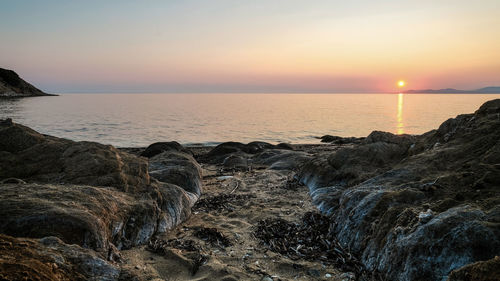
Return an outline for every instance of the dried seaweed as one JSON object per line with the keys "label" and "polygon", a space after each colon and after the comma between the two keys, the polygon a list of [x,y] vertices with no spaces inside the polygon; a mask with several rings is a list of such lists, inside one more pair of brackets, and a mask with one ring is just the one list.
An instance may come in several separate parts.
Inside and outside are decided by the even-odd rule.
{"label": "dried seaweed", "polygon": [[299,180],[294,177],[290,177],[285,183],[283,187],[284,189],[293,190],[304,189],[307,187],[299,181]]}
{"label": "dried seaweed", "polygon": [[195,227],[197,228],[193,228],[194,230],[194,236],[195,236],[203,240],[208,242],[214,246],[218,246],[222,248],[224,248],[232,245],[231,241],[219,231],[215,228]]}
{"label": "dried seaweed", "polygon": [[172,239],[167,241],[158,239],[153,239],[149,242],[147,250],[164,256],[167,254],[169,249],[172,248],[184,250],[190,253],[189,257],[191,261],[191,274],[194,276],[199,269],[199,267],[206,263],[208,259],[208,255],[202,253],[201,247],[192,240]]}
{"label": "dried seaweed", "polygon": [[333,264],[346,271],[352,271],[361,274],[364,270],[362,264],[339,244],[333,233],[332,222],[330,218],[315,212],[308,212],[303,217],[301,223],[295,223],[280,219],[266,219],[259,222],[254,233],[255,237],[260,239],[261,243],[273,251],[284,255],[293,260],[302,259],[313,261],[320,261],[326,264]]}

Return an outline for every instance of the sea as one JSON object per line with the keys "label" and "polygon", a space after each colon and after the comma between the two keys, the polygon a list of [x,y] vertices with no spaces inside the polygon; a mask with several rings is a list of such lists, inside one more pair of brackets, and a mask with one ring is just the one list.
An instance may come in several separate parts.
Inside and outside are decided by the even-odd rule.
{"label": "sea", "polygon": [[72,94],[49,97],[35,97],[19,99],[0,99],[0,119],[12,118],[14,122],[25,125],[41,133],[78,141],[93,141],[121,147],[143,147],[159,141],[175,141],[189,145],[213,145],[228,141],[248,142],[257,140],[273,143],[281,142],[307,144],[320,143],[319,137],[324,135],[351,136],[366,136],[375,130],[385,131],[397,134],[420,134],[436,128],[443,122],[460,114],[472,113],[486,101],[500,98],[500,94],[371,94],[364,93],[352,94],[229,94],[152,94],[148,93],[122,94]]}

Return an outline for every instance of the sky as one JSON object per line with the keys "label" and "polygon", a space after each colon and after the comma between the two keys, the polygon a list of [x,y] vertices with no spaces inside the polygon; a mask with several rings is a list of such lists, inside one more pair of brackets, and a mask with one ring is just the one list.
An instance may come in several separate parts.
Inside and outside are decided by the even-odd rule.
{"label": "sky", "polygon": [[45,91],[57,93],[74,92],[361,92],[382,92],[395,91],[397,80],[405,80],[407,89],[448,88],[472,89],[500,84],[500,0],[447,0],[391,1],[355,0],[346,1],[306,0],[231,0],[109,1],[0,0],[0,67],[13,69],[28,81]]}

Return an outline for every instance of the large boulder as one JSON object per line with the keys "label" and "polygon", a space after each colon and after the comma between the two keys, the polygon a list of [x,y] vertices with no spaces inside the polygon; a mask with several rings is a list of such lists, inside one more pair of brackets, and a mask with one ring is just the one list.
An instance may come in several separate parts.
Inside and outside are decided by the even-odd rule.
{"label": "large boulder", "polygon": [[171,151],[182,152],[187,154],[191,154],[189,151],[176,141],[173,141],[169,142],[160,142],[154,143],[148,146],[140,155],[146,157],[150,158],[163,152],[167,151]]}
{"label": "large boulder", "polygon": [[0,231],[11,236],[39,238],[50,236],[55,236],[70,244],[74,244],[108,253],[111,260],[117,250],[147,243],[156,232],[164,232],[173,227],[188,217],[193,203],[192,196],[177,186],[164,184],[160,184],[149,193],[144,193],[138,196],[124,193],[112,188],[100,188],[88,186],[43,184],[1,184],[0,189]]}
{"label": "large boulder", "polygon": [[247,144],[236,142],[227,142],[220,144],[204,155],[199,159],[203,162],[215,164],[220,164],[224,162],[226,158],[232,155],[236,154],[248,157],[255,154],[260,153],[267,149],[275,149],[292,150],[291,146],[283,143],[276,145],[264,142],[255,141]]}
{"label": "large boulder", "polygon": [[311,155],[307,153],[302,151],[298,151],[279,149],[268,149],[253,156],[251,160],[251,164],[258,166],[264,166],[274,170],[297,170],[304,163],[311,159]]}
{"label": "large boulder", "polygon": [[0,180],[7,177],[19,178],[29,181],[53,183],[62,183],[83,184],[97,186],[110,186],[131,192],[143,190],[150,184],[147,160],[118,150],[112,146],[89,142],[76,142],[64,139],[43,135],[27,127],[14,123],[9,119],[0,122]]}
{"label": "large boulder", "polygon": [[158,165],[168,164],[177,166],[178,171],[188,171],[180,177],[181,173],[164,173],[158,180],[149,178],[147,159],[122,152],[111,146],[88,142],[76,142],[44,135],[9,120],[0,121],[0,232],[17,237],[41,238],[48,236],[54,236],[69,244],[75,244],[104,253],[110,260],[119,257],[118,250],[147,243],[154,234],[167,231],[186,219],[190,214],[191,208],[199,197],[201,190],[200,173],[196,162],[192,157],[184,161],[179,161],[179,155],[167,154],[161,156]]}
{"label": "large boulder", "polygon": [[227,142],[219,145],[214,148],[205,155],[200,156],[200,161],[207,163],[220,165],[227,169],[244,171],[254,168],[268,168],[278,170],[292,170],[296,169],[307,160],[310,160],[310,155],[304,152],[299,151],[295,151],[292,145],[284,143],[276,145],[264,142],[252,142],[247,144],[243,144],[238,142]]}
{"label": "large boulder", "polygon": [[149,159],[149,174],[154,178],[160,181],[177,185],[187,191],[198,196],[201,196],[201,180],[202,176],[201,167],[191,155],[183,152],[175,151],[165,151]]}
{"label": "large boulder", "polygon": [[500,117],[500,100],[494,100],[484,104],[476,113],[463,115],[445,122],[438,129],[419,136],[396,136],[389,133],[374,132],[359,145],[338,150],[327,156],[321,155],[307,163],[300,172],[300,180],[310,188],[312,200],[320,210],[332,216],[336,223],[334,227],[337,237],[342,244],[357,254],[368,269],[382,272],[388,280],[445,280],[452,271],[475,262],[488,260],[500,255],[500,179]]}
{"label": "large boulder", "polygon": [[305,164],[301,172],[302,181],[315,190],[315,189],[329,186],[345,187],[357,184],[391,169],[393,165],[397,163],[406,157],[410,148],[415,142],[414,137],[404,135],[400,136],[389,133],[374,131],[359,145],[355,146],[343,147],[328,155],[323,155]]}

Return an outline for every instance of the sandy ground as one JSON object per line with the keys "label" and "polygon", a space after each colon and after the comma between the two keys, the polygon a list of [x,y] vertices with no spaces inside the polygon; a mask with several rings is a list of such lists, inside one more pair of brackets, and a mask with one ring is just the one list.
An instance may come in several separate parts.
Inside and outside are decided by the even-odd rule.
{"label": "sandy ground", "polygon": [[[306,212],[315,210],[309,198],[307,187],[300,185],[292,188],[286,183],[293,178],[293,171],[275,171],[264,169],[241,172],[233,172],[221,173],[217,166],[203,165],[203,193],[201,201],[218,196],[230,196],[227,202],[221,206],[217,204],[196,206],[191,217],[183,224],[166,234],[159,236],[158,239],[176,244],[165,247],[163,252],[157,253],[148,250],[146,246],[122,251],[123,267],[141,276],[146,280],[303,280],[347,280],[344,275],[331,265],[303,260],[293,260],[267,249],[253,234],[259,221],[268,218],[280,218],[294,222],[299,221]],[[229,240],[230,245],[207,241],[198,231],[205,228],[214,228]],[[324,147],[311,146],[308,148],[324,151]],[[193,245],[196,249],[181,246],[186,244]]]}

